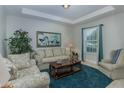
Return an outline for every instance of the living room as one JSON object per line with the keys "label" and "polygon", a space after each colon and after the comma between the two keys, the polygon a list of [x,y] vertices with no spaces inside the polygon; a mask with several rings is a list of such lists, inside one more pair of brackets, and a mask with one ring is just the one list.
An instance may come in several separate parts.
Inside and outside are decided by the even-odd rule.
{"label": "living room", "polygon": [[[124,55],[123,48],[124,44],[123,37],[124,32],[123,31],[124,25],[123,27],[124,21],[124,6],[114,5],[64,5],[19,5],[0,5],[0,49],[1,57],[0,61],[3,62],[2,58],[4,58],[5,63],[13,61],[12,63],[14,64],[18,75],[16,79],[10,79],[3,77],[10,83],[1,87],[12,87],[25,88],[32,87],[30,88],[38,87],[43,88],[41,87],[50,88],[102,88],[109,87],[115,88],[119,87],[124,88],[124,77],[123,72],[124,70],[122,60],[123,62]],[[25,44],[21,49],[16,51],[17,47],[14,47],[14,45],[17,41],[13,41],[16,36],[23,32],[27,32],[26,34],[26,38],[31,39],[27,44],[29,44],[28,48],[24,50]],[[85,41],[90,35],[88,34],[93,32],[97,38],[93,41],[94,34],[91,35],[92,41],[97,43],[89,43]],[[117,57],[115,60],[118,62],[108,64],[101,64],[107,59],[112,60],[112,58]],[[62,71],[71,70],[76,67],[77,67],[76,71],[67,73],[62,75],[58,74]],[[30,45],[31,45],[33,52],[31,51],[30,55],[24,52],[28,50]],[[117,51],[117,55],[111,57],[111,52],[115,49],[115,55]],[[63,61],[68,62],[66,61],[72,62],[70,61],[74,60],[74,62],[65,65]],[[31,56],[32,56],[33,61],[28,62]],[[62,66],[67,68],[57,70],[59,67],[62,68]],[[91,44],[92,47],[88,48],[87,44]],[[108,71],[104,73],[104,70],[99,68],[103,68]],[[19,41],[20,45],[25,42]],[[33,78],[30,81],[29,76]],[[30,68],[26,67],[30,64]],[[27,71],[23,69],[28,68]],[[57,65],[61,63],[61,66]],[[45,40],[45,38],[50,40]],[[91,50],[93,52],[90,54]],[[31,74],[28,76],[29,72]],[[80,84],[78,83],[83,82]]]}

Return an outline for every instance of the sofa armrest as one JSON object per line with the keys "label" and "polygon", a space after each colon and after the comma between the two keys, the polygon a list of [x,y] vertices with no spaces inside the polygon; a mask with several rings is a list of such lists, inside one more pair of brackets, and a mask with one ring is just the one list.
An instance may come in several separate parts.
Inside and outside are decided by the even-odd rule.
{"label": "sofa armrest", "polygon": [[10,81],[11,80],[18,78],[17,77],[17,69],[14,65],[10,67],[9,68],[9,72],[11,75]]}
{"label": "sofa armrest", "polygon": [[41,64],[42,63],[42,59],[44,58],[40,57],[42,56],[36,55],[34,57],[36,61],[36,64]]}
{"label": "sofa armrest", "polygon": [[33,58],[32,60],[31,58],[30,63],[32,66],[37,64],[36,63],[36,62]]}
{"label": "sofa armrest", "polygon": [[124,70],[124,64],[114,64],[113,67],[113,69],[122,69],[123,68]]}
{"label": "sofa armrest", "polygon": [[12,80],[17,78],[17,69],[15,65],[8,59],[7,58],[3,58],[3,61],[6,65],[8,69],[9,73],[11,76],[9,80]]}
{"label": "sofa armrest", "polygon": [[37,74],[28,75],[21,78],[20,78],[10,81],[10,84],[11,82],[14,87],[15,88],[44,88],[49,86],[50,80],[49,75],[46,73],[35,73]]}
{"label": "sofa armrest", "polygon": [[34,58],[36,54],[36,52],[34,51],[30,53],[30,58],[33,59],[34,59]]}

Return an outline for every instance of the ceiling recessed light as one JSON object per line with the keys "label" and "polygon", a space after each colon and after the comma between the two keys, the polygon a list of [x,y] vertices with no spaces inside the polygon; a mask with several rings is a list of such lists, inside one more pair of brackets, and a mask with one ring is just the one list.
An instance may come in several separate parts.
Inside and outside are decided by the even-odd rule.
{"label": "ceiling recessed light", "polygon": [[68,9],[70,6],[71,5],[62,5],[64,9]]}

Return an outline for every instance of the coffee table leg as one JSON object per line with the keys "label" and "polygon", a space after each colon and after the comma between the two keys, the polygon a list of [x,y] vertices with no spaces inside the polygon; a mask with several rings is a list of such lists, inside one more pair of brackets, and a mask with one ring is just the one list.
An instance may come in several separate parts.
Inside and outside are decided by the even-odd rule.
{"label": "coffee table leg", "polygon": [[73,66],[71,66],[71,71],[73,71]]}
{"label": "coffee table leg", "polygon": [[58,69],[55,69],[55,76],[56,80],[58,77],[57,72],[58,74]]}
{"label": "coffee table leg", "polygon": [[50,71],[49,72],[52,77],[54,70],[52,66],[50,65],[49,64],[49,69]]}

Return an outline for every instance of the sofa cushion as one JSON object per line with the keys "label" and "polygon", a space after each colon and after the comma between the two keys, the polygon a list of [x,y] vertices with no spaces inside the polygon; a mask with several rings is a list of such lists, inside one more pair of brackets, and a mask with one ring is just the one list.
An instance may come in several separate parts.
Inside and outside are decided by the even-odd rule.
{"label": "sofa cushion", "polygon": [[54,56],[58,56],[62,55],[62,53],[61,48],[53,48],[53,52]]}
{"label": "sofa cushion", "polygon": [[18,70],[25,68],[30,67],[30,62],[29,64],[30,58],[30,54],[28,53],[24,53],[26,54],[16,54],[8,55],[8,57],[14,65],[15,65]]}
{"label": "sofa cushion", "polygon": [[62,54],[63,55],[67,54],[66,53],[66,49],[65,48],[61,48]]}
{"label": "sofa cushion", "polygon": [[48,63],[56,61],[62,59],[68,59],[70,57],[66,56],[57,56],[55,57],[45,58],[41,59],[43,60],[43,63]]}
{"label": "sofa cushion", "polygon": [[58,56],[58,59],[68,59],[70,57],[65,55],[64,57],[64,55],[62,56]]}
{"label": "sofa cushion", "polygon": [[44,49],[39,49],[35,52],[39,55],[40,55],[40,57],[44,58],[45,57],[45,53]]}
{"label": "sofa cushion", "polygon": [[104,68],[110,71],[112,71],[114,68],[114,64],[105,62],[100,62],[99,65]]}
{"label": "sofa cushion", "polygon": [[51,57],[47,58],[43,58],[42,60],[42,63],[46,63],[53,62],[57,60],[56,57]]}
{"label": "sofa cushion", "polygon": [[52,49],[45,49],[46,58],[47,57],[53,57],[53,53]]}

